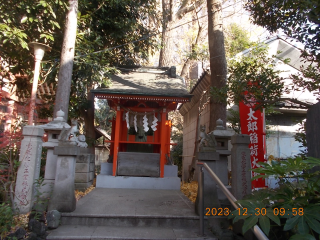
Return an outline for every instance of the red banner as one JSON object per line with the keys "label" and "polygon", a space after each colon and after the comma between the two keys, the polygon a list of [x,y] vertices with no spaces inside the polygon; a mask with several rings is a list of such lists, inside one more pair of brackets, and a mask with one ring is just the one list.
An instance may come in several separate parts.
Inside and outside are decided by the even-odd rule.
{"label": "red banner", "polygon": [[[266,162],[265,155],[265,140],[264,113],[259,110],[254,110],[254,106],[251,104],[245,104],[244,102],[240,102],[239,105],[240,121],[241,133],[246,134],[250,136],[250,144],[249,144],[251,159],[251,167],[252,169],[260,167],[259,162]],[[252,188],[261,188],[266,187],[265,180],[260,178],[252,181]],[[253,172],[252,172],[252,177],[258,174]]]}

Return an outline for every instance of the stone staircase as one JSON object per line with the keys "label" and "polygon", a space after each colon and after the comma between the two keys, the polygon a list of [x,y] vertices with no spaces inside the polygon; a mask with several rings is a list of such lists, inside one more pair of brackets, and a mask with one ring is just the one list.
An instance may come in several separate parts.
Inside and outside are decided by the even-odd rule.
{"label": "stone staircase", "polygon": [[207,221],[205,221],[205,236],[199,236],[199,218],[194,212],[194,206],[180,191],[170,190],[152,190],[130,189],[108,189],[96,188],[86,196],[78,201],[76,210],[71,213],[62,213],[61,224],[59,228],[50,231],[47,239],[122,239],[210,239],[216,239],[208,227]]}

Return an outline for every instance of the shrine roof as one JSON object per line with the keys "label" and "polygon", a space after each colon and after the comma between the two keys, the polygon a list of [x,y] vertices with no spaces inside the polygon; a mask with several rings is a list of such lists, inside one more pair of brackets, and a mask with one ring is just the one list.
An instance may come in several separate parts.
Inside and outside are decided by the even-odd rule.
{"label": "shrine roof", "polygon": [[170,97],[191,98],[192,96],[187,90],[183,78],[176,75],[175,71],[175,67],[167,68],[160,68],[141,67],[137,68],[119,68],[120,72],[119,74],[113,75],[110,77],[112,84],[109,88],[98,88],[90,91],[98,95],[104,94],[121,95],[136,95],[145,96]]}

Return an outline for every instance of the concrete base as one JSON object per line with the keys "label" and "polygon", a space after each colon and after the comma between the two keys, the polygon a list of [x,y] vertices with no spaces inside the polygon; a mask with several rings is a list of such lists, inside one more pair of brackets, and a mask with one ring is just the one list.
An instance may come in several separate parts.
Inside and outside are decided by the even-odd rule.
{"label": "concrete base", "polygon": [[131,177],[119,176],[101,175],[101,174],[97,176],[96,188],[117,188],[140,189],[160,189],[175,190],[179,190],[180,188],[180,178],[176,177],[153,178],[151,177]]}
{"label": "concrete base", "polygon": [[113,165],[113,163],[104,162],[106,163],[101,163],[101,169],[100,173],[103,175],[112,175]]}
{"label": "concrete base", "polygon": [[164,177],[178,177],[178,166],[174,165],[164,165]]}

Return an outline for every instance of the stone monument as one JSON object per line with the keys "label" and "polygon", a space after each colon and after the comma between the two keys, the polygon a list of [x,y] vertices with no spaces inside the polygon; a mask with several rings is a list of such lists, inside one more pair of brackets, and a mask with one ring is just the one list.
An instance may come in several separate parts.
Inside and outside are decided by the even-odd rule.
{"label": "stone monument", "polygon": [[42,147],[42,138],[44,134],[43,128],[36,126],[25,126],[23,129],[23,134],[24,138],[21,143],[20,154],[19,160],[20,164],[18,171],[17,176],[15,191],[15,195],[14,202],[16,210],[21,214],[25,214],[31,211],[33,205],[34,197],[34,184],[35,180],[39,178],[40,170],[41,157]]}
{"label": "stone monument", "polygon": [[231,183],[232,189],[232,193],[236,199],[240,200],[246,195],[251,193],[251,171],[249,171],[251,168],[250,151],[249,147],[250,139],[249,135],[239,134],[240,135],[235,135],[231,137],[232,149],[231,168],[232,176]]}
{"label": "stone monument", "polygon": [[63,128],[60,134],[58,146],[54,147],[54,154],[58,156],[57,161],[57,165],[54,186],[52,196],[49,202],[48,211],[57,210],[60,212],[71,212],[75,210],[76,206],[76,200],[74,192],[75,188],[74,182],[75,180],[75,168],[76,158],[80,152],[80,147],[77,146],[77,139],[75,135],[77,131],[77,123],[74,119],[72,122],[72,127],[68,129]]}

